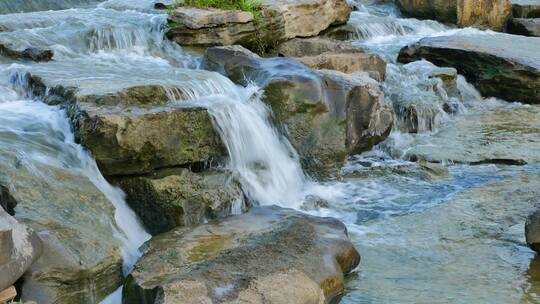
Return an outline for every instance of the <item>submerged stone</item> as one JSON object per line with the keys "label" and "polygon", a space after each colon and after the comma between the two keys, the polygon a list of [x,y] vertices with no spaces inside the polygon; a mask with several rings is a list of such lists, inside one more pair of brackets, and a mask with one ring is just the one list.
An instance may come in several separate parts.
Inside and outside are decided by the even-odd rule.
{"label": "submerged stone", "polygon": [[263,101],[271,107],[276,119],[299,154],[304,168],[312,176],[330,176],[336,174],[348,155],[368,150],[373,146],[387,137],[393,124],[393,112],[391,107],[385,103],[384,96],[379,83],[363,73],[349,74],[328,70],[314,71],[293,60],[285,58],[272,58],[264,59],[239,46],[210,48],[206,51],[203,63],[207,68],[221,72],[236,82],[245,85],[250,81],[254,81],[264,89]]}
{"label": "submerged stone", "polygon": [[244,200],[239,184],[234,181],[230,173],[224,172],[212,172],[194,173],[187,169],[170,169],[159,171],[147,176],[117,178],[112,181],[122,188],[127,195],[126,201],[137,214],[148,230],[153,235],[165,232],[179,226],[189,226],[202,223],[208,220],[226,216],[235,212],[241,212]]}
{"label": "submerged stone", "polygon": [[316,304],[331,303],[344,291],[344,275],[352,271],[359,264],[360,256],[349,240],[345,226],[336,219],[309,216],[293,210],[276,207],[255,207],[245,214],[191,228],[179,228],[156,237],[144,245],[144,254],[128,278],[124,287],[123,303],[259,303],[276,304],[295,303]]}
{"label": "submerged stone", "polygon": [[450,66],[456,68],[460,74],[464,75],[469,82],[473,83],[484,96],[494,96],[510,101],[516,101],[534,104],[540,103],[540,46],[540,39],[536,38],[502,34],[479,34],[464,36],[459,35],[425,38],[416,43],[403,48],[399,53],[398,61],[406,63],[422,59],[430,61],[439,66]]}
{"label": "submerged stone", "polygon": [[518,107],[478,110],[471,110],[440,127],[439,131],[428,138],[419,136],[414,139],[406,153],[406,157],[416,160],[424,160],[432,162],[443,162],[447,161],[459,163],[480,164],[488,163],[522,165],[528,163],[540,162],[540,136],[540,108],[536,106],[516,106]]}
{"label": "submerged stone", "polygon": [[54,54],[51,50],[43,50],[31,47],[21,50],[14,49],[4,44],[0,44],[0,54],[7,57],[14,59],[32,60],[37,62],[44,61],[50,61]]}

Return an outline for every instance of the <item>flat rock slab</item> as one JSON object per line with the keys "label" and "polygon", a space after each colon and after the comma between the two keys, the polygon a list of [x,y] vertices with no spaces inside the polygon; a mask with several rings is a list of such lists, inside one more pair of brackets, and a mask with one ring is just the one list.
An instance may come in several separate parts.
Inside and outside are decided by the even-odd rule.
{"label": "flat rock slab", "polygon": [[140,303],[257,303],[278,304],[294,303],[317,304],[329,303],[344,290],[344,275],[350,272],[359,264],[360,256],[349,240],[345,226],[336,219],[309,216],[290,209],[275,207],[256,207],[244,214],[192,228],[182,228],[157,236],[143,246],[145,253],[127,279],[123,293],[123,303],[135,304]]}
{"label": "flat rock slab", "polygon": [[540,18],[540,1],[536,0],[512,0],[512,13],[514,18]]}
{"label": "flat rock slab", "polygon": [[206,9],[202,9],[186,7],[183,8],[174,10],[172,15],[168,19],[174,22],[181,22],[189,28],[192,29],[200,29],[206,27],[212,27],[219,26],[231,23],[247,23],[253,21],[253,13],[236,10]]}
{"label": "flat rock slab", "polygon": [[453,36],[448,36],[425,38],[416,43],[403,48],[399,53],[398,61],[406,63],[422,59],[430,61],[439,66],[446,67],[454,67],[479,89],[484,96],[492,96],[504,99],[508,101],[516,101],[534,104],[540,103],[540,38],[526,37],[504,34],[481,34],[483,35]]}
{"label": "flat rock slab", "polygon": [[486,163],[519,164],[540,162],[540,106],[523,106],[515,108],[502,108],[467,114],[445,125],[434,135],[427,137],[418,136],[412,147],[407,153],[408,156],[416,159],[437,162],[450,161],[460,163]]}
{"label": "flat rock slab", "polygon": [[514,34],[527,36],[540,37],[540,18],[529,19],[523,18],[515,18],[510,20],[507,26],[507,32]]}

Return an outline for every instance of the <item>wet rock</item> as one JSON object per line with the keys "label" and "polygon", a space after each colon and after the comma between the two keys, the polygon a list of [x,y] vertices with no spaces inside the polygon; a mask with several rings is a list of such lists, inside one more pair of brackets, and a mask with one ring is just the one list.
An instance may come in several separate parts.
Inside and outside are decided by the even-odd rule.
{"label": "wet rock", "polygon": [[525,233],[527,245],[532,249],[540,253],[540,211],[538,208],[530,214],[527,218],[525,226]]}
{"label": "wet rock", "polygon": [[508,23],[507,28],[507,32],[512,34],[528,36],[540,37],[540,18],[530,19],[518,18],[514,18]]}
{"label": "wet rock", "polygon": [[74,126],[74,130],[80,142],[91,151],[104,175],[114,175],[143,174],[159,168],[190,165],[200,163],[209,163],[226,155],[219,136],[214,129],[211,119],[206,109],[196,107],[188,108],[184,107],[164,106],[156,108],[107,106],[99,106],[95,104],[78,102],[70,110],[70,115]]}
{"label": "wet rock", "polygon": [[432,19],[437,20],[443,22],[450,22],[455,23],[457,20],[457,1],[455,0],[448,1],[444,0],[398,0],[396,1],[402,12],[410,16],[422,19]]}
{"label": "wet rock", "polygon": [[345,168],[343,174],[343,178],[374,178],[383,177],[391,175],[399,175],[427,181],[435,181],[447,178],[449,175],[448,168],[440,164],[424,162],[415,162],[417,163],[412,163],[393,165],[388,166],[384,165],[373,165],[369,164],[360,167],[356,166],[352,168]]}
{"label": "wet rock", "polygon": [[223,158],[226,153],[219,136],[214,129],[210,115],[203,107],[187,107],[180,105],[168,105],[171,99],[186,100],[189,89],[169,88],[162,85],[153,84],[114,88],[105,92],[90,91],[83,86],[57,85],[49,83],[48,79],[37,76],[29,76],[27,85],[34,95],[41,96],[48,104],[61,104],[65,106],[78,141],[91,151],[102,173],[109,176],[120,175],[147,174],[156,169],[177,166],[187,166],[208,163]]}
{"label": "wet rock", "polygon": [[340,71],[346,73],[351,73],[361,71],[367,71],[376,72],[379,76],[377,78],[384,80],[386,72],[386,62],[376,54],[371,54],[361,48],[353,46],[351,43],[322,38],[307,38],[309,39],[296,38],[288,41],[280,45],[277,51],[280,55],[292,58],[313,69],[327,69]]}
{"label": "wet rock", "polygon": [[35,48],[30,47],[23,50],[19,50],[13,49],[8,46],[4,44],[0,44],[0,54],[13,59],[17,59],[30,60],[38,62],[43,62],[50,61],[54,55],[51,50],[43,50]]}
{"label": "wet rock", "polygon": [[[306,37],[315,36],[332,25],[346,23],[351,12],[345,0],[307,0],[299,2],[294,2],[278,0],[267,0],[262,2],[261,20],[256,20],[250,12],[221,10],[215,9],[201,9],[185,7],[176,8],[168,20],[170,29],[167,33],[167,37],[182,45],[201,46],[210,46],[240,44],[253,50],[260,51],[256,48],[265,47],[270,47],[281,41],[297,37]],[[313,18],[317,19],[317,22],[312,22]]]}
{"label": "wet rock", "polygon": [[226,216],[236,212],[241,212],[244,204],[243,194],[238,184],[233,179],[230,173],[224,172],[214,172],[194,173],[187,169],[169,169],[160,171],[148,176],[117,178],[112,181],[122,188],[127,195],[127,202],[137,214],[150,233],[154,235],[168,231],[179,226],[188,226],[205,222],[207,220]]}
{"label": "wet rock", "polygon": [[31,168],[12,169],[13,162],[9,161],[2,166],[3,178],[7,175],[15,191],[10,194],[18,201],[15,211],[17,220],[34,230],[42,241],[42,253],[24,274],[22,290],[23,300],[46,304],[53,303],[61,304],[76,303],[91,303],[98,302],[117,288],[123,280],[122,267],[121,245],[114,235],[119,233],[115,225],[113,206],[108,199],[88,178],[73,170],[50,167],[40,165],[33,169],[51,178],[47,180],[38,174],[28,172]]}
{"label": "wet rock", "polygon": [[221,72],[236,82],[245,85],[251,79],[264,89],[263,101],[271,106],[277,122],[281,124],[290,141],[299,153],[304,169],[314,176],[330,176],[337,172],[349,154],[355,154],[369,149],[375,144],[383,140],[389,134],[393,121],[393,113],[391,107],[386,104],[379,83],[362,73],[357,73],[351,75],[329,70],[314,71],[293,60],[285,58],[275,58],[263,59],[239,46],[209,48],[205,54],[204,64],[207,68]]}
{"label": "wet rock", "polygon": [[39,238],[32,229],[18,221],[0,207],[0,274],[0,290],[4,290],[14,284],[38,257],[41,253],[41,242]]}
{"label": "wet rock", "polygon": [[540,157],[537,152],[540,147],[540,139],[538,135],[540,131],[540,109],[535,106],[518,106],[520,107],[477,110],[471,110],[440,127],[438,132],[434,134],[428,139],[419,136],[414,139],[406,153],[406,157],[417,160],[424,160],[432,162],[444,162],[448,161],[458,163],[482,164],[489,163],[515,165],[522,165],[528,163],[535,163],[540,161]]}
{"label": "wet rock", "polygon": [[145,253],[128,278],[124,287],[123,303],[294,303],[330,303],[344,291],[343,277],[358,265],[361,257],[349,241],[345,225],[334,219],[309,216],[292,210],[275,207],[255,207],[245,214],[191,228],[180,228],[156,237],[143,246]]}
{"label": "wet rock", "polygon": [[456,23],[462,27],[472,26],[491,29],[499,31],[502,30],[506,22],[511,16],[511,4],[509,0],[453,0],[449,1],[435,0],[398,0],[397,2],[401,10],[406,14],[410,16],[422,19],[433,19],[441,22]]}
{"label": "wet rock", "polygon": [[503,29],[507,21],[511,18],[512,12],[512,7],[509,0],[457,0],[457,12],[458,26],[463,27],[472,26],[500,31]]}
{"label": "wet rock", "polygon": [[535,104],[540,103],[540,52],[536,51],[540,48],[540,39],[504,34],[488,34],[486,35],[452,36],[425,38],[414,44],[403,48],[399,53],[398,61],[405,63],[421,59],[426,59],[439,66],[450,66],[455,68],[466,77],[469,82],[473,83],[484,96],[494,96],[510,101],[517,101]]}
{"label": "wet rock", "polygon": [[540,3],[535,0],[511,0],[512,6],[512,13],[514,18],[540,18]]}

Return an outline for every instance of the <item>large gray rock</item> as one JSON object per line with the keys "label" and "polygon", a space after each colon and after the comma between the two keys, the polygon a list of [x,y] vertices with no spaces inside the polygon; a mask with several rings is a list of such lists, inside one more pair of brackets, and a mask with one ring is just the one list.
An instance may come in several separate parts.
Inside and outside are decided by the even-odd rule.
{"label": "large gray rock", "polygon": [[40,255],[42,249],[40,240],[33,230],[21,223],[11,216],[2,208],[0,208],[0,274],[0,290],[3,290],[14,284]]}
{"label": "large gray rock", "polygon": [[202,223],[210,219],[227,216],[235,212],[240,212],[244,202],[243,194],[238,183],[234,181],[230,173],[224,172],[210,172],[194,173],[187,169],[168,169],[146,176],[117,178],[112,181],[120,186],[127,195],[127,201],[133,210],[137,213],[149,232],[154,235],[168,231],[178,226],[188,226]]}
{"label": "large gray rock", "polygon": [[255,207],[245,214],[191,228],[180,228],[153,238],[143,246],[144,254],[128,278],[124,287],[123,303],[253,303],[281,304],[290,303],[319,304],[330,303],[344,291],[344,275],[352,271],[359,263],[360,257],[348,238],[345,226],[336,219],[309,216],[290,209],[282,209],[278,207]]}
{"label": "large gray rock", "polygon": [[378,83],[364,74],[356,74],[350,75],[331,70],[314,71],[293,60],[285,58],[274,58],[264,59],[238,46],[209,48],[205,54],[204,65],[208,68],[221,72],[236,82],[245,85],[252,80],[265,90],[263,101],[272,108],[276,121],[282,125],[292,144],[299,153],[304,168],[313,176],[332,176],[341,166],[348,155],[368,150],[375,144],[383,140],[389,133],[393,123],[393,112],[391,107],[385,103],[383,93]]}
{"label": "large gray rock", "polygon": [[512,6],[513,18],[540,18],[540,2],[537,0],[511,0]]}
{"label": "large gray rock", "polygon": [[[255,18],[248,12],[211,9],[204,10],[186,7],[177,7],[169,17],[169,29],[167,36],[181,45],[202,46],[210,46],[239,44],[256,51],[263,51],[281,41],[297,37],[306,37],[315,36],[332,25],[343,24],[347,22],[350,13],[350,9],[345,0],[306,0],[298,1],[276,0],[266,0],[261,2],[262,10],[259,17]],[[318,22],[313,22],[314,18]]]}
{"label": "large gray rock", "polygon": [[513,18],[507,25],[507,32],[513,34],[528,36],[540,37],[540,18],[529,19],[521,18]]}
{"label": "large gray rock", "polygon": [[414,44],[403,48],[399,53],[398,61],[406,63],[422,59],[430,61],[439,66],[456,68],[460,74],[464,75],[469,82],[473,83],[484,96],[494,96],[510,101],[516,101],[534,104],[540,103],[540,47],[540,39],[536,38],[502,34],[480,34],[464,36],[448,36],[425,38]]}
{"label": "large gray rock", "polygon": [[297,38],[289,40],[281,44],[277,50],[278,54],[284,56],[292,58],[313,69],[324,69],[335,70],[347,73],[351,73],[361,71],[371,72],[377,79],[384,80],[386,72],[386,62],[376,54],[372,54],[359,47],[353,45],[349,42],[345,42],[324,38],[317,37],[315,38]]}

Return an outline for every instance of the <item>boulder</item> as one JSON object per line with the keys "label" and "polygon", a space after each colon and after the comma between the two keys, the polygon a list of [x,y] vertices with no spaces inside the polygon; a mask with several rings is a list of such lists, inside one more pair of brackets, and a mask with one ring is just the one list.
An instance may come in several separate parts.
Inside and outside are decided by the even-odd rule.
{"label": "boulder", "polygon": [[280,45],[277,50],[279,55],[292,58],[313,69],[324,69],[335,70],[347,73],[351,73],[361,71],[367,71],[372,73],[376,79],[384,80],[386,72],[386,62],[376,54],[372,54],[359,47],[354,46],[349,42],[345,42],[329,39],[316,37],[304,39],[300,38],[296,38],[285,42]]}
{"label": "boulder", "polygon": [[457,23],[460,27],[474,26],[483,28],[487,28],[498,31],[502,30],[507,20],[511,17],[512,9],[511,4],[509,0],[453,0],[449,1],[437,0],[397,0],[397,3],[402,11],[407,15],[421,19],[431,19],[446,23]]}
{"label": "boulder", "polygon": [[512,6],[512,14],[514,18],[540,18],[540,3],[536,0],[511,0]]}
{"label": "boulder", "polygon": [[10,215],[2,208],[0,208],[0,274],[0,290],[4,290],[16,282],[39,256],[42,249],[40,240],[36,233],[26,225],[22,224]]}
{"label": "boulder", "polygon": [[540,18],[529,19],[521,18],[513,18],[507,25],[507,32],[512,34],[528,36],[540,37]]}
{"label": "boulder", "polygon": [[171,99],[183,100],[189,98],[190,88],[178,88],[157,84],[127,86],[123,84],[108,91],[96,91],[86,88],[86,83],[82,82],[76,86],[50,83],[47,78],[40,77],[39,71],[36,76],[28,76],[27,87],[34,95],[41,96],[48,104],[62,104],[66,108],[78,141],[91,151],[102,173],[109,176],[120,175],[147,174],[156,169],[177,166],[189,166],[212,162],[227,155],[218,134],[214,129],[212,120],[205,108],[170,103]]}
{"label": "boulder", "polygon": [[532,249],[540,253],[540,209],[536,208],[527,218],[525,226],[525,233],[527,245]]}
{"label": "boulder", "polygon": [[150,233],[154,235],[168,231],[179,226],[188,226],[203,223],[207,220],[226,216],[241,211],[244,204],[243,194],[239,186],[228,172],[214,172],[194,173],[187,169],[169,169],[160,171],[147,176],[117,178],[112,181],[122,188],[127,195],[126,201],[137,214]]}
{"label": "boulder", "polygon": [[[167,37],[182,45],[199,46],[212,46],[240,44],[253,50],[262,52],[281,41],[297,37],[306,37],[315,36],[332,25],[343,24],[347,22],[350,13],[350,9],[345,0],[304,0],[300,1],[274,0],[266,0],[261,2],[262,9],[259,17],[254,17],[251,12],[235,11],[216,9],[202,9],[187,7],[177,7],[168,18],[169,26]],[[318,22],[311,22],[314,18]]]}
{"label": "boulder", "polygon": [[461,27],[466,27],[471,26],[490,29],[497,31],[501,31],[504,27],[507,21],[511,18],[512,12],[512,7],[509,0],[457,0],[457,15],[458,25]]}
{"label": "boulder", "polygon": [[445,36],[429,38],[425,38],[416,43],[401,49],[398,59],[399,62],[406,63],[422,59],[430,61],[439,66],[448,66],[456,68],[458,72],[466,77],[468,81],[475,85],[484,96],[494,96],[510,101],[517,101],[525,103],[536,104],[540,103],[540,46],[540,39],[520,36],[493,33],[462,36]]}
{"label": "boulder", "polygon": [[276,120],[288,136],[289,140],[299,153],[304,169],[313,176],[330,176],[337,172],[348,155],[368,150],[375,144],[383,140],[390,132],[393,121],[392,108],[385,103],[384,96],[379,83],[364,74],[360,73],[350,75],[331,70],[314,71],[295,61],[287,58],[274,58],[264,59],[238,46],[209,48],[205,54],[203,65],[210,69],[221,72],[236,82],[245,85],[250,81],[254,81],[264,89],[263,101],[269,105],[273,111]]}
{"label": "boulder", "polygon": [[77,136],[80,142],[91,151],[104,175],[123,175],[148,173],[156,169],[168,167],[196,165],[200,163],[209,163],[213,160],[222,158],[226,155],[219,136],[213,127],[212,120],[206,109],[198,107],[164,106],[155,108],[139,107],[100,106],[93,103],[79,102],[70,107],[70,116]]}
{"label": "boulder", "polygon": [[311,216],[289,209],[274,207],[255,207],[245,214],[191,228],[179,228],[154,238],[143,246],[144,254],[127,279],[123,291],[123,303],[260,303],[277,304],[294,303],[317,304],[329,303],[344,292],[344,275],[350,272],[359,264],[360,256],[349,240],[345,226],[339,220]]}

